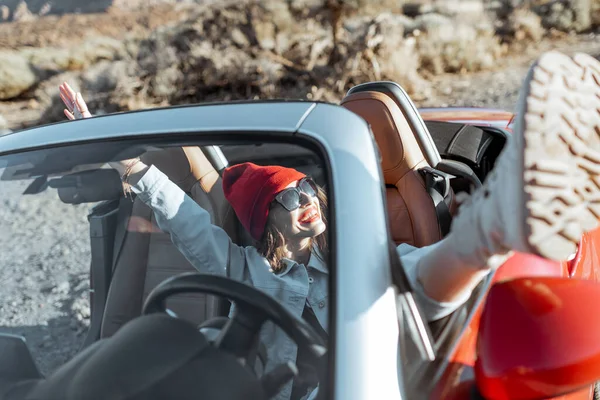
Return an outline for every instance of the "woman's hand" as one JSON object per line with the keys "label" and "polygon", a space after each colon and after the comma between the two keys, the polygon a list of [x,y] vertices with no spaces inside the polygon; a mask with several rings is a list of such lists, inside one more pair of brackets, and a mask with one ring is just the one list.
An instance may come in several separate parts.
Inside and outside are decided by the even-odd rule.
{"label": "woman's hand", "polygon": [[92,117],[84,100],[80,92],[76,92],[65,82],[59,86],[60,97],[67,108],[63,111],[67,118],[71,120],[84,118],[88,118]]}

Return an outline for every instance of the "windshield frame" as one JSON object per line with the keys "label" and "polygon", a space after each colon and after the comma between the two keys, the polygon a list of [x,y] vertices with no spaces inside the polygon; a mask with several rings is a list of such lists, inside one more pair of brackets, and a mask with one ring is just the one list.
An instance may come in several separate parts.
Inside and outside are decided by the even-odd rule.
{"label": "windshield frame", "polygon": [[[401,398],[398,369],[398,329],[395,290],[391,283],[388,244],[387,217],[385,213],[380,164],[372,135],[366,122],[355,114],[339,106],[301,102],[186,107],[118,114],[51,125],[0,137],[1,154],[12,154],[24,150],[55,147],[64,145],[138,140],[149,143],[166,141],[170,143],[204,145],[292,140],[316,150],[325,162],[331,215],[329,222],[331,231],[336,233],[330,239],[332,278],[330,282],[330,332],[336,332],[330,348],[329,378],[334,380],[322,393],[328,398],[354,398],[358,395],[375,395],[383,390],[393,398]],[[365,369],[378,372],[364,376]],[[337,217],[342,215],[353,215],[353,219]],[[357,181],[362,186],[360,191],[355,190]],[[283,111],[278,119],[277,110]],[[23,140],[16,140],[23,134]]]}

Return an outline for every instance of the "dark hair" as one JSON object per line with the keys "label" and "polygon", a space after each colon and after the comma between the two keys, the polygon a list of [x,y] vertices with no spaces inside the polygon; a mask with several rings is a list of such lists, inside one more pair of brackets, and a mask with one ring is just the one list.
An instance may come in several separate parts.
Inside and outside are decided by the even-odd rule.
{"label": "dark hair", "polygon": [[[282,260],[285,256],[285,239],[283,235],[275,226],[272,222],[269,215],[265,229],[261,239],[256,246],[259,253],[266,258],[270,265],[272,270],[277,273],[281,271],[284,267]],[[328,248],[327,243],[327,229],[323,232],[311,240],[310,246],[316,246],[321,254],[317,256],[327,257]],[[325,191],[319,186],[317,186],[317,196],[321,212],[321,218],[327,227],[327,197]]]}

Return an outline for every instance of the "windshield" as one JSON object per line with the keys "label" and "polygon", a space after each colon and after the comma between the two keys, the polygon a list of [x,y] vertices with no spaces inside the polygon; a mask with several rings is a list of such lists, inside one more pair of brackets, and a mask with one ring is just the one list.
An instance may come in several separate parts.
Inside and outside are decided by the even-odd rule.
{"label": "windshield", "polygon": [[[326,223],[327,215],[325,165],[315,153],[299,146],[269,143],[207,146],[116,141],[45,149],[0,157],[0,192],[3,196],[0,211],[0,261],[3,289],[0,293],[0,333],[23,336],[41,374],[47,375],[56,371],[83,349],[119,333],[121,328],[142,315],[144,305],[153,290],[163,282],[182,273],[199,272],[241,282],[274,299],[295,317],[304,319],[314,330],[315,340],[327,343],[329,273]],[[294,390],[309,391],[318,386],[316,361],[298,348],[287,330],[268,322],[261,328],[259,344],[253,347],[253,368],[259,376],[274,363],[279,364],[297,356],[303,379],[294,380]],[[190,322],[211,340],[216,340],[227,319],[237,307],[226,298],[199,293],[174,295],[165,303],[164,313]],[[301,237],[313,251],[305,254],[282,254],[276,244],[282,234],[288,239]],[[228,177],[211,163],[211,155],[216,152],[226,159],[231,168]],[[261,219],[255,216],[261,206],[267,214]],[[306,292],[302,297],[297,291],[305,283]]]}

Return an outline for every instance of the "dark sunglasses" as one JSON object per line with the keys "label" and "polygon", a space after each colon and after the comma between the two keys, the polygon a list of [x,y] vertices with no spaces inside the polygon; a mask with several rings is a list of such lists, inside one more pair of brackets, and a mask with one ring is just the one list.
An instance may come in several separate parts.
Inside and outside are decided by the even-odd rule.
{"label": "dark sunglasses", "polygon": [[287,210],[291,212],[297,209],[302,205],[303,193],[309,198],[313,198],[317,196],[317,186],[311,178],[307,177],[300,180],[298,186],[285,189],[276,195],[275,200]]}

